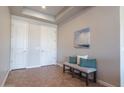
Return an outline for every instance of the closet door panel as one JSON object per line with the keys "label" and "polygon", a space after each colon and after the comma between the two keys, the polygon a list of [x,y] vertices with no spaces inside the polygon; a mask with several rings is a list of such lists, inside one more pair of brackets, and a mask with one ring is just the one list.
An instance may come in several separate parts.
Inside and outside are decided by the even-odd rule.
{"label": "closet door panel", "polygon": [[31,67],[40,66],[41,65],[40,62],[40,38],[41,26],[37,24],[30,24],[29,29],[29,41],[28,46],[29,44],[28,51],[28,66]]}
{"label": "closet door panel", "polygon": [[11,45],[11,58],[12,62],[11,67],[13,69],[25,68],[26,66],[27,56],[26,58],[27,54],[26,52],[27,46],[27,38],[28,26],[27,22],[16,20],[12,20],[12,30]]}
{"label": "closet door panel", "polygon": [[48,49],[49,53],[49,62],[52,64],[56,64],[57,54],[57,32],[56,28],[50,27],[48,27],[48,47],[49,51]]}
{"label": "closet door panel", "polygon": [[57,43],[56,38],[56,30],[54,29],[53,31],[53,28],[48,26],[42,26],[41,37],[41,47],[42,51],[41,52],[41,64],[44,65],[49,65],[56,64],[56,41]]}
{"label": "closet door panel", "polygon": [[48,48],[48,31],[47,27],[43,26],[42,25],[41,34],[41,64],[42,66],[49,65],[49,61]]}

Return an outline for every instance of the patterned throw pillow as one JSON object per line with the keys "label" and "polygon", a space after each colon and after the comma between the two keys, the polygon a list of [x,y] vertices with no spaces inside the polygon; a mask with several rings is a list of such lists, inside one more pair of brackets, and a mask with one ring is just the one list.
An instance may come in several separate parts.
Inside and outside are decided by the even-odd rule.
{"label": "patterned throw pillow", "polygon": [[83,67],[96,68],[96,59],[86,59],[80,58],[80,62],[79,66]]}
{"label": "patterned throw pillow", "polygon": [[71,57],[70,55],[69,59],[69,63],[73,64],[77,64],[77,57]]}

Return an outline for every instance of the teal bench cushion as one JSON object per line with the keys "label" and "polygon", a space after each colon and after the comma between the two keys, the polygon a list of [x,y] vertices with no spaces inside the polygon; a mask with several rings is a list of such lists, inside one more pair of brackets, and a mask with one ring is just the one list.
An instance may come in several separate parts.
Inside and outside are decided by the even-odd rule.
{"label": "teal bench cushion", "polygon": [[80,62],[79,66],[83,67],[96,68],[96,59],[86,59],[80,58]]}
{"label": "teal bench cushion", "polygon": [[70,55],[69,59],[69,63],[73,64],[77,64],[77,57],[71,57]]}

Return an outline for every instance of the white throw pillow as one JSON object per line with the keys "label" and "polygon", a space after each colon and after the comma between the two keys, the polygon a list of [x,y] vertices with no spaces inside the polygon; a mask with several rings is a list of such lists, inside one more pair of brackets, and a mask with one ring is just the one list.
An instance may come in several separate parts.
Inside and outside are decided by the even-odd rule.
{"label": "white throw pillow", "polygon": [[85,56],[77,56],[77,64],[80,64],[80,58],[87,59],[88,59],[88,55],[83,55]]}

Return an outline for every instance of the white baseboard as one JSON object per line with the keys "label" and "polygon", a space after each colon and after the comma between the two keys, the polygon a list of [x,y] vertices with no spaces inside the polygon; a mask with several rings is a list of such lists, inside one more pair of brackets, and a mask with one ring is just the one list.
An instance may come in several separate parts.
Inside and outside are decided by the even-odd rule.
{"label": "white baseboard", "polygon": [[34,68],[47,66],[56,65],[56,63],[52,63],[54,64],[46,65],[42,65],[44,66],[40,65],[33,66],[29,66],[25,67],[28,69],[29,68]]}
{"label": "white baseboard", "polygon": [[1,87],[4,87],[6,81],[10,71],[10,69],[9,69],[6,74],[1,85]]}
{"label": "white baseboard", "polygon": [[28,66],[25,68],[33,68],[40,67],[42,65],[38,65],[34,66]]}
{"label": "white baseboard", "polygon": [[113,85],[101,80],[97,80],[97,84],[98,83],[104,86],[109,87],[115,87],[117,86]]}

